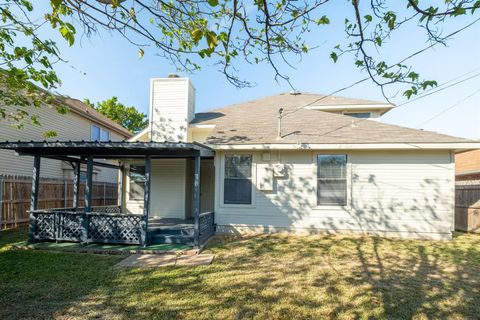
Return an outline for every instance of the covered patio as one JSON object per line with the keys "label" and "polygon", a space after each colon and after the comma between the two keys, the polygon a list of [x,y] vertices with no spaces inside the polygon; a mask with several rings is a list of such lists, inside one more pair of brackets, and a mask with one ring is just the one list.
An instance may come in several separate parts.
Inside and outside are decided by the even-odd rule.
{"label": "covered patio", "polygon": [[[171,142],[120,142],[76,141],[34,142],[17,141],[0,143],[0,148],[14,150],[21,156],[33,156],[34,160],[33,166],[29,232],[29,242],[50,240],[57,241],[70,241],[84,243],[99,243],[147,245],[157,238],[168,243],[184,243],[188,240],[197,248],[202,246],[215,232],[214,211],[200,212],[200,178],[201,160],[213,158],[213,151],[206,146],[197,143]],[[149,219],[150,215],[152,164],[152,159],[191,159],[193,163],[192,191],[191,195],[192,219],[188,220],[168,219]],[[38,210],[38,187],[40,176],[42,158],[54,159],[70,163],[74,169],[74,194],[73,207]],[[116,206],[92,207],[92,186],[94,166],[112,168],[120,170],[119,204]],[[145,171],[144,175],[143,212],[139,214],[124,212],[122,204],[124,200],[126,184],[124,180],[124,159],[144,162]],[[80,174],[82,165],[86,167],[84,207],[79,207]]]}

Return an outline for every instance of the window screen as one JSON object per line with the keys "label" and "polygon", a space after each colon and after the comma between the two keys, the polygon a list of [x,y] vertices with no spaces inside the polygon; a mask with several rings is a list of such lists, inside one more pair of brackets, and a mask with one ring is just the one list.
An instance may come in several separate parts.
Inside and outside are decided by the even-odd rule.
{"label": "window screen", "polygon": [[109,132],[108,130],[105,130],[95,125],[92,125],[91,128],[91,140],[94,141],[107,141],[110,139]]}
{"label": "window screen", "polygon": [[317,205],[347,205],[347,188],[346,171],[347,155],[317,155]]}
{"label": "window screen", "polygon": [[94,141],[100,141],[101,134],[101,130],[100,127],[93,125],[91,127],[91,140]]}
{"label": "window screen", "polygon": [[252,155],[226,155],[225,158],[224,199],[224,204],[252,204],[252,184],[251,180],[252,174]]}
{"label": "window screen", "polygon": [[145,166],[135,165],[131,165],[129,172],[129,200],[144,200],[144,191],[146,179],[145,178]]}
{"label": "window screen", "polygon": [[344,113],[344,115],[353,117],[358,118],[369,118],[371,117],[371,113],[367,112],[362,112],[358,113],[352,112],[350,113]]}

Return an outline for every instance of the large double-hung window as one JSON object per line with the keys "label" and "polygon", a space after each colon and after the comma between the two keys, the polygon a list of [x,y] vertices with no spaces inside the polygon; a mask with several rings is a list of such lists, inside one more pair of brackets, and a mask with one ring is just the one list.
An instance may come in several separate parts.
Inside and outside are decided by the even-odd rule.
{"label": "large double-hung window", "polygon": [[246,155],[242,154],[240,155],[226,155],[225,158],[224,187],[224,204],[252,204],[252,155]]}
{"label": "large double-hung window", "polygon": [[323,154],[317,156],[317,205],[347,205],[347,156],[338,154],[330,155]]}

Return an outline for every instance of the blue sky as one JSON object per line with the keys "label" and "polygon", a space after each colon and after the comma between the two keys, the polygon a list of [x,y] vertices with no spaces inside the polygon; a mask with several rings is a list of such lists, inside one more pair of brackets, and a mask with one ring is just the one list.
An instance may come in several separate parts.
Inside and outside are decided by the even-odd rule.
{"label": "blue sky", "polygon": [[[69,48],[56,34],[48,34],[57,39],[63,58],[68,62],[56,64],[56,70],[62,81],[59,92],[78,99],[88,98],[94,102],[117,96],[122,103],[135,106],[140,110],[148,114],[149,78],[161,77],[175,71],[168,61],[156,56],[155,49],[146,47],[144,58],[138,59],[138,49],[116,34],[102,33],[87,38],[79,33],[75,45]],[[383,122],[435,131],[467,138],[480,139],[480,92],[461,103],[457,103],[480,88],[480,76],[461,84],[393,110],[381,118]],[[284,65],[283,70],[290,76],[296,89],[301,91],[327,94],[367,76],[353,66],[353,57],[344,57],[335,64],[328,58],[329,52],[337,43],[345,41],[342,23],[347,7],[326,8],[332,24],[321,31],[308,35],[308,39],[322,45],[319,49],[312,51],[301,60],[295,62],[295,70]],[[206,61],[202,70],[194,74],[179,73],[191,78],[196,88],[196,111],[204,111],[234,103],[291,90],[287,83],[274,81],[272,69],[267,65],[257,65],[239,64],[239,70],[242,75],[258,83],[254,88],[238,89],[229,84],[213,63]],[[420,74],[426,78],[438,80],[439,85],[461,75],[477,69],[472,75],[480,72],[480,44],[478,37],[480,22],[450,40],[448,47],[438,46],[410,60]],[[423,31],[410,26],[396,34],[382,52],[383,56],[391,61],[396,61],[426,46]],[[369,81],[338,94],[343,96],[379,100],[383,100],[380,89]],[[427,123],[423,123],[452,105],[456,106]],[[399,94],[392,101],[397,104],[404,102],[405,98]],[[473,17],[459,19],[457,26],[464,25]],[[456,25],[448,24],[452,31]],[[390,92],[400,89],[393,87]]]}

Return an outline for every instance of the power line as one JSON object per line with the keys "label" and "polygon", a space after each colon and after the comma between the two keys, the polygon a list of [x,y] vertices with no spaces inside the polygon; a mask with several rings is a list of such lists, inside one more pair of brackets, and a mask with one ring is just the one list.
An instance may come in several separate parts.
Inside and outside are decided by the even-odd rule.
{"label": "power line", "polygon": [[[291,115],[299,110],[312,105],[318,102],[334,95],[340,92],[344,91],[353,87],[370,79],[370,77],[366,77],[351,84],[342,88],[336,90],[327,95],[321,97],[311,102],[297,108],[289,112],[284,112],[284,117]],[[409,55],[397,63],[392,65],[385,70],[387,70],[398,64],[402,64],[406,61],[436,46],[440,42],[435,42]],[[461,28],[445,36],[444,39],[449,38],[461,32],[470,27],[476,23],[480,21],[480,18],[475,19],[475,20]]]}
{"label": "power line", "polygon": [[418,127],[420,127],[424,125],[438,117],[456,107],[470,98],[476,94],[480,92],[480,89],[477,89],[466,97],[458,101],[452,105],[444,109],[430,118],[418,125]]}
{"label": "power line", "polygon": [[431,91],[423,95],[422,95],[410,100],[408,100],[396,106],[398,107],[395,108],[398,108],[410,103],[418,100],[436,93],[440,92],[449,88],[457,85],[462,83],[480,76],[480,73],[479,73],[472,76],[454,83],[445,87],[442,87],[435,91]]}

